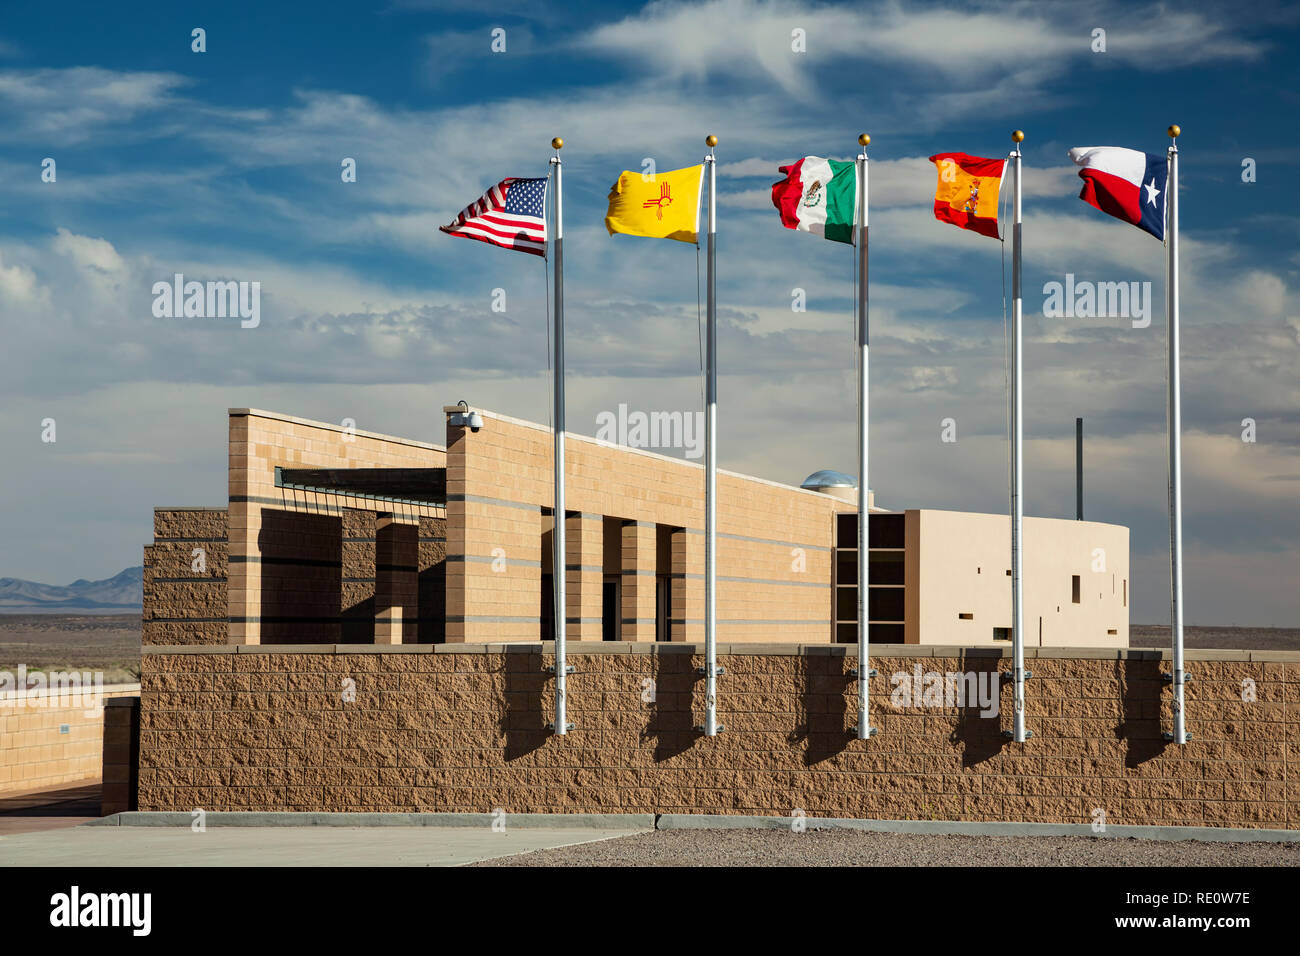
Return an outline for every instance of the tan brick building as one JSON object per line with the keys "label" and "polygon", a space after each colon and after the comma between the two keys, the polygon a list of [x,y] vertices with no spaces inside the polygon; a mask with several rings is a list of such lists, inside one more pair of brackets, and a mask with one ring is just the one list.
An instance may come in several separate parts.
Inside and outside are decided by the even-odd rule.
{"label": "tan brick building", "polygon": [[[547,427],[480,410],[485,425],[478,431],[448,423],[443,446],[249,409],[229,411],[229,508],[158,508],[154,540],[145,554],[144,642],[148,645],[223,644],[395,644],[538,641],[552,635],[552,436]],[[697,642],[703,640],[703,472],[699,464],[570,434],[567,458],[567,636],[572,641]],[[856,490],[797,488],[723,470],[718,477],[718,640],[724,642],[850,643],[856,641]],[[887,511],[872,504],[871,549],[871,642],[979,646],[1011,641],[1008,517],[927,510]],[[1128,647],[1128,530],[1122,526],[1029,517],[1025,521],[1026,646]]]}
{"label": "tan brick building", "polygon": [[[230,411],[230,497],[228,509],[158,508],[146,562],[141,696],[105,722],[107,807],[162,811],[212,810],[737,813],[820,816],[1090,823],[1101,809],[1110,823],[1293,827],[1298,784],[1285,773],[1296,732],[1300,653],[1189,651],[1188,746],[1172,746],[1161,736],[1171,721],[1167,652],[1128,649],[1128,531],[1115,525],[1033,518],[1025,520],[1027,716],[1033,739],[1017,744],[1003,735],[1009,706],[1009,530],[1006,516],[874,508],[871,518],[872,739],[859,741],[849,729],[855,712],[856,492],[842,487],[795,488],[725,471],[718,476],[719,715],[726,732],[707,738],[694,731],[702,718],[703,472],[698,465],[573,435],[568,439],[568,713],[575,729],[560,737],[546,729],[554,710],[553,646],[538,639],[549,633],[551,435],[546,427],[484,412],[480,431],[448,426],[443,447],[246,409]],[[985,682],[998,706],[897,693],[953,677]]]}

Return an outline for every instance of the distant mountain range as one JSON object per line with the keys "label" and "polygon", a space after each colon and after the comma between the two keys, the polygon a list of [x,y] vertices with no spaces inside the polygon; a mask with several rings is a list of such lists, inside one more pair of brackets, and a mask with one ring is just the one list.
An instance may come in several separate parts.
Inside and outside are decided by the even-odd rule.
{"label": "distant mountain range", "polygon": [[51,585],[14,578],[0,578],[0,613],[19,614],[46,613],[110,613],[139,612],[142,607],[142,566],[126,568],[111,578],[95,581],[80,579],[66,586]]}

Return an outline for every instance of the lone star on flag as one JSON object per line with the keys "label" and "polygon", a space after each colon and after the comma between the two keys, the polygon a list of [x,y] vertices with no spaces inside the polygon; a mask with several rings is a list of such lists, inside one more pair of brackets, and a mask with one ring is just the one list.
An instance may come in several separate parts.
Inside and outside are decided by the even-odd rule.
{"label": "lone star on flag", "polygon": [[1153,177],[1152,181],[1144,187],[1147,191],[1147,200],[1153,207],[1156,203],[1156,198],[1162,190],[1157,189],[1155,185],[1156,179]]}

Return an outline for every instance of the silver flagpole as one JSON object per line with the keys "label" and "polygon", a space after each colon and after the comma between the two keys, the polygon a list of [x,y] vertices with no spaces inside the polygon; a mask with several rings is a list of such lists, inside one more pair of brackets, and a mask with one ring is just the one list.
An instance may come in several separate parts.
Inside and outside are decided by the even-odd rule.
{"label": "silver flagpole", "polygon": [[717,352],[715,267],[716,245],[716,165],[713,149],[718,141],[716,136],[710,135],[705,138],[710,153],[705,158],[709,188],[707,231],[707,330],[706,337],[707,359],[706,398],[705,577],[705,653],[706,711],[703,734],[714,737],[722,728],[717,724],[716,697],[716,531]]}
{"label": "silver flagpole", "polygon": [[1176,139],[1181,131],[1179,126],[1171,125],[1167,131],[1172,140],[1168,150],[1168,173],[1166,187],[1167,311],[1170,420],[1168,426],[1171,565],[1171,621],[1173,652],[1173,734],[1167,736],[1180,746],[1190,738],[1185,729],[1184,696],[1185,675],[1184,664],[1181,478],[1181,399],[1179,321],[1178,198],[1178,154]]}
{"label": "silver flagpole", "polygon": [[869,344],[868,295],[868,160],[866,151],[871,136],[862,133],[858,139],[861,149],[857,162],[858,210],[858,336],[858,474],[859,478],[858,525],[858,669],[858,719],[854,732],[857,739],[868,739],[877,732],[869,723],[869,679],[872,674],[869,663],[869,482],[868,456],[869,400],[868,348]]}
{"label": "silver flagpole", "polygon": [[1011,155],[1014,167],[1014,210],[1012,240],[1013,275],[1012,288],[1013,309],[1012,380],[1013,389],[1012,418],[1011,559],[1012,564],[1014,720],[1012,737],[1015,742],[1024,742],[1031,734],[1025,729],[1025,679],[1023,627],[1022,534],[1023,505],[1022,500],[1023,464],[1022,446],[1023,426],[1022,309],[1021,276],[1022,272],[1022,172],[1020,144],[1024,138],[1023,131],[1017,130],[1011,135],[1016,147]]}
{"label": "silver flagpole", "polygon": [[564,448],[565,422],[563,303],[563,263],[562,240],[563,233],[562,166],[558,151],[563,147],[563,138],[556,137],[551,141],[556,154],[550,161],[554,168],[555,194],[555,226],[552,247],[554,262],[554,306],[555,310],[553,403],[554,407],[554,499],[553,562],[555,649],[555,718],[552,728],[556,735],[565,735],[571,727],[566,718],[566,679],[569,669],[566,663],[566,609],[565,454]]}

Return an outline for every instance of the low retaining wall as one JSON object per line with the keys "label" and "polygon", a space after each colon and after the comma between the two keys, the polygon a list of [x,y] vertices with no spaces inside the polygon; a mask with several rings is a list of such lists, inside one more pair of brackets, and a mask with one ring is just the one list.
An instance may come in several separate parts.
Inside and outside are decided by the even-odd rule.
{"label": "low retaining wall", "polygon": [[93,780],[100,777],[103,760],[104,704],[114,698],[133,697],[139,693],[139,684],[103,686],[100,706],[93,706],[96,689],[91,685],[85,692],[48,690],[8,691],[0,693],[0,795],[54,789],[61,785]]}
{"label": "low retaining wall", "polygon": [[[708,740],[692,730],[704,720],[700,648],[686,644],[569,644],[568,717],[577,727],[562,738],[545,731],[553,706],[550,645],[146,647],[143,659],[138,807],[144,811],[245,810],[257,811],[702,813],[891,819],[1297,828],[1300,785],[1288,776],[1288,761],[1300,737],[1300,653],[1188,651],[1187,726],[1194,739],[1183,748],[1163,742],[1161,732],[1170,725],[1167,652],[1139,650],[1028,649],[1027,723],[1035,736],[1023,745],[1001,737],[1010,720],[1011,687],[1000,687],[1000,715],[984,717],[980,706],[944,705],[941,674],[973,673],[983,685],[1009,664],[999,649],[873,646],[872,721],[880,733],[867,742],[846,733],[856,717],[855,647],[720,644],[719,714],[726,731]],[[894,675],[921,676],[914,697]]]}

